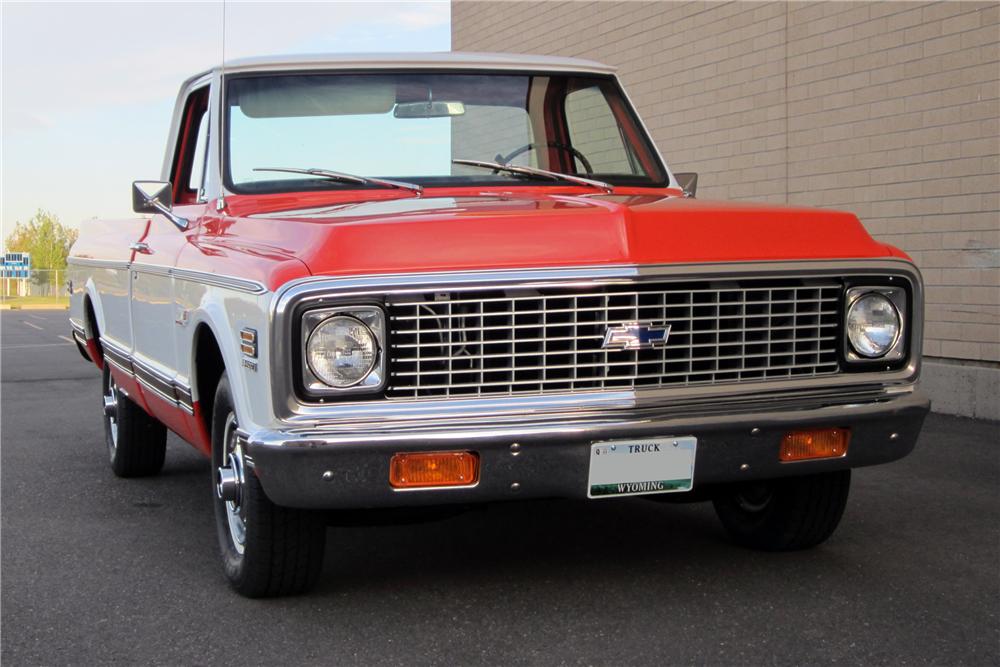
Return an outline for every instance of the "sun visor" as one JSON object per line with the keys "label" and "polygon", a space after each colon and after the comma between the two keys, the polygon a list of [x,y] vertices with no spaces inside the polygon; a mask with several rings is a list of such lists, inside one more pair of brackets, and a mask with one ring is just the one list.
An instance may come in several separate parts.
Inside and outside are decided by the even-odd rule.
{"label": "sun visor", "polygon": [[239,107],[243,114],[251,118],[300,117],[375,114],[384,114],[393,109],[396,101],[396,87],[394,82],[380,77],[335,77],[284,76],[237,79],[230,84],[229,97],[231,106]]}

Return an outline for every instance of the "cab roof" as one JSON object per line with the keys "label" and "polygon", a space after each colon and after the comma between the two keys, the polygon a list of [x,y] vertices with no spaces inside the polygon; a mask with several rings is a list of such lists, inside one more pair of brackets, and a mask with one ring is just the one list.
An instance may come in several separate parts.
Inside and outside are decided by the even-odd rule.
{"label": "cab roof", "polygon": [[[264,56],[234,59],[224,62],[225,73],[314,69],[469,69],[547,71],[605,74],[614,74],[616,68],[591,60],[566,57],[497,53],[453,52],[414,52],[402,53],[319,54]],[[193,79],[223,69],[219,66],[197,75]]]}

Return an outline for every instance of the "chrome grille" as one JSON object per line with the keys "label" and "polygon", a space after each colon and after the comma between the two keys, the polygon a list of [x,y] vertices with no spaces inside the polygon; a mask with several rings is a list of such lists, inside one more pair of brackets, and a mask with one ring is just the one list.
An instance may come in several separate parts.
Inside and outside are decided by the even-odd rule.
{"label": "chrome grille", "polygon": [[[387,304],[390,334],[388,398],[437,398],[535,394],[587,390],[607,390],[747,382],[831,374],[838,372],[839,307],[843,290],[840,281],[825,279],[751,279],[690,282],[648,282],[581,288],[573,286],[436,293],[392,297]],[[606,328],[634,322],[671,328],[665,345],[654,349],[602,350]]]}

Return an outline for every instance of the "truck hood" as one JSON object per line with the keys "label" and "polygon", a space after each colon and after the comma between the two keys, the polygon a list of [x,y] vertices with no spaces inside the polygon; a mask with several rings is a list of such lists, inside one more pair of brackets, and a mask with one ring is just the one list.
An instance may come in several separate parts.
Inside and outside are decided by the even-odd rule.
{"label": "truck hood", "polygon": [[613,264],[656,264],[884,257],[893,254],[890,248],[873,240],[853,214],[835,211],[689,199],[675,196],[645,195],[514,194],[493,195],[404,197],[258,213],[237,218],[221,237],[269,240],[304,262],[312,274],[358,274]]}

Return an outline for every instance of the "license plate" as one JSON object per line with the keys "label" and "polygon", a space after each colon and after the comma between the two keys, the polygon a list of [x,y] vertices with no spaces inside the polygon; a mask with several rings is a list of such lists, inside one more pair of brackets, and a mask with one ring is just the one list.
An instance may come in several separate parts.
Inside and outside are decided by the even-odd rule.
{"label": "license plate", "polygon": [[697,440],[694,436],[685,436],[634,440],[594,442],[591,447],[588,488],[588,498],[600,498],[688,491],[692,489]]}

